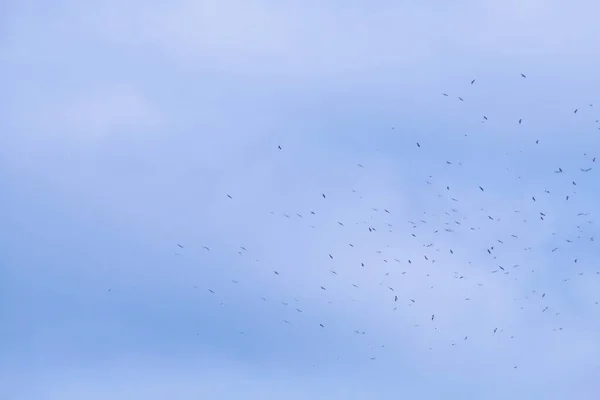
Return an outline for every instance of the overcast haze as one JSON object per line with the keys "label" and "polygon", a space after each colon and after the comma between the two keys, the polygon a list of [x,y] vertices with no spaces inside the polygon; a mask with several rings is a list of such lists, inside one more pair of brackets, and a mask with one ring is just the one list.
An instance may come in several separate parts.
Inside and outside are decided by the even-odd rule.
{"label": "overcast haze", "polygon": [[597,221],[600,201],[600,99],[600,48],[599,3],[590,0],[554,1],[529,0],[440,2],[215,0],[183,1],[76,2],[4,1],[0,10],[0,399],[401,399],[597,399],[600,395],[600,276]]}

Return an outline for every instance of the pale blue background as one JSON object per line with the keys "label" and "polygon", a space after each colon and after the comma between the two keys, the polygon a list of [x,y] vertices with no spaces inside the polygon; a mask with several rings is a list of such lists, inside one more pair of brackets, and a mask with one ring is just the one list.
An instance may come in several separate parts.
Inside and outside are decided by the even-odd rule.
{"label": "pale blue background", "polygon": [[[600,4],[590,0],[554,1],[528,0],[448,2],[207,0],[162,2],[154,1],[3,1],[0,12],[0,396],[4,399],[509,399],[600,399],[600,282],[596,223],[600,190],[599,168],[590,161],[599,152]],[[447,221],[456,232],[432,234]],[[446,184],[459,202],[447,201]],[[491,273],[502,264],[511,274]],[[493,244],[497,260],[485,252]]]}

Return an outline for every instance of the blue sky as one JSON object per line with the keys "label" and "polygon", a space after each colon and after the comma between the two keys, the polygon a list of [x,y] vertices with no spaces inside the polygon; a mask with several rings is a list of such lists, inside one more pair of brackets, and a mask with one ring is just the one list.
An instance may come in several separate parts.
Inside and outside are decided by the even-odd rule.
{"label": "blue sky", "polygon": [[411,2],[221,1],[107,2],[5,2],[1,16],[0,177],[0,397],[10,399],[160,399],[169,398],[262,399],[531,399],[596,399],[600,390],[600,277],[597,224],[600,167],[593,160],[600,146],[599,113],[600,29],[595,21],[600,5],[590,1],[510,1]]}

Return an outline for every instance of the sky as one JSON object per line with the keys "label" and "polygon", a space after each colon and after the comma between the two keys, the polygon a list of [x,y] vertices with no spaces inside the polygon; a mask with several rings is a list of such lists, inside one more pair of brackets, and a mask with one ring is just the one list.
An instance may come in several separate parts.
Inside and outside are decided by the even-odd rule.
{"label": "sky", "polygon": [[600,122],[600,46],[599,3],[589,0],[419,1],[245,1],[237,0],[90,2],[3,1],[0,20],[0,399],[334,399],[597,399],[600,392],[600,282],[597,217],[600,192]]}

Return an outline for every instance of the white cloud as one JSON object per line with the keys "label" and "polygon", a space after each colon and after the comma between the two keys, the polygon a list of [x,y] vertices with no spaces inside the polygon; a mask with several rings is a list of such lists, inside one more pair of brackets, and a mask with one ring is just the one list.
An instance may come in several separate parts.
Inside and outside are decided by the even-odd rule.
{"label": "white cloud", "polygon": [[131,85],[127,84],[118,84],[95,88],[70,99],[69,102],[51,111],[57,118],[56,125],[64,127],[67,132],[71,132],[84,137],[93,136],[100,136],[117,133],[124,134],[133,131],[141,131],[155,128],[160,121],[160,113],[144,96]]}
{"label": "white cloud", "polygon": [[[148,52],[176,62],[180,68],[198,72],[219,69],[244,75],[313,77],[318,76],[370,75],[374,70],[389,79],[402,72],[420,70],[429,74],[436,70],[441,62],[448,68],[461,68],[463,59],[469,58],[472,71],[483,72],[482,66],[491,61],[519,72],[524,69],[542,69],[548,62],[568,64],[570,58],[595,57],[600,45],[594,40],[597,29],[592,17],[598,8],[595,3],[583,0],[573,2],[528,0],[504,2],[462,1],[455,5],[419,3],[396,5],[380,2],[349,5],[345,3],[243,1],[237,0],[182,0],[165,4],[155,2],[125,3],[110,1],[99,4],[65,2],[69,5],[49,14],[33,6],[21,11],[20,20],[35,24],[35,35],[22,24],[9,24],[7,54],[17,57],[35,57],[37,52],[46,56],[61,54],[71,46],[83,46],[108,40],[135,52]],[[10,45],[19,38],[28,40],[28,47]]]}
{"label": "white cloud", "polygon": [[177,60],[185,68],[208,68],[212,65],[241,73],[261,72],[270,74],[317,75],[360,73],[375,69],[384,72],[411,70],[417,65],[431,70],[441,57],[450,65],[455,63],[452,57],[471,57],[477,64],[486,59],[505,59],[511,62],[522,60],[518,68],[550,57],[591,56],[599,47],[592,39],[595,28],[589,12],[584,15],[576,11],[578,6],[590,6],[590,2],[580,1],[575,3],[555,2],[551,5],[535,0],[516,2],[486,2],[466,1],[456,5],[418,3],[391,6],[387,4],[351,5],[345,3],[289,2],[285,3],[204,0],[200,1],[179,1],[166,7],[145,3],[143,8],[114,8],[87,11],[84,24],[97,34],[119,43],[153,48]]}

